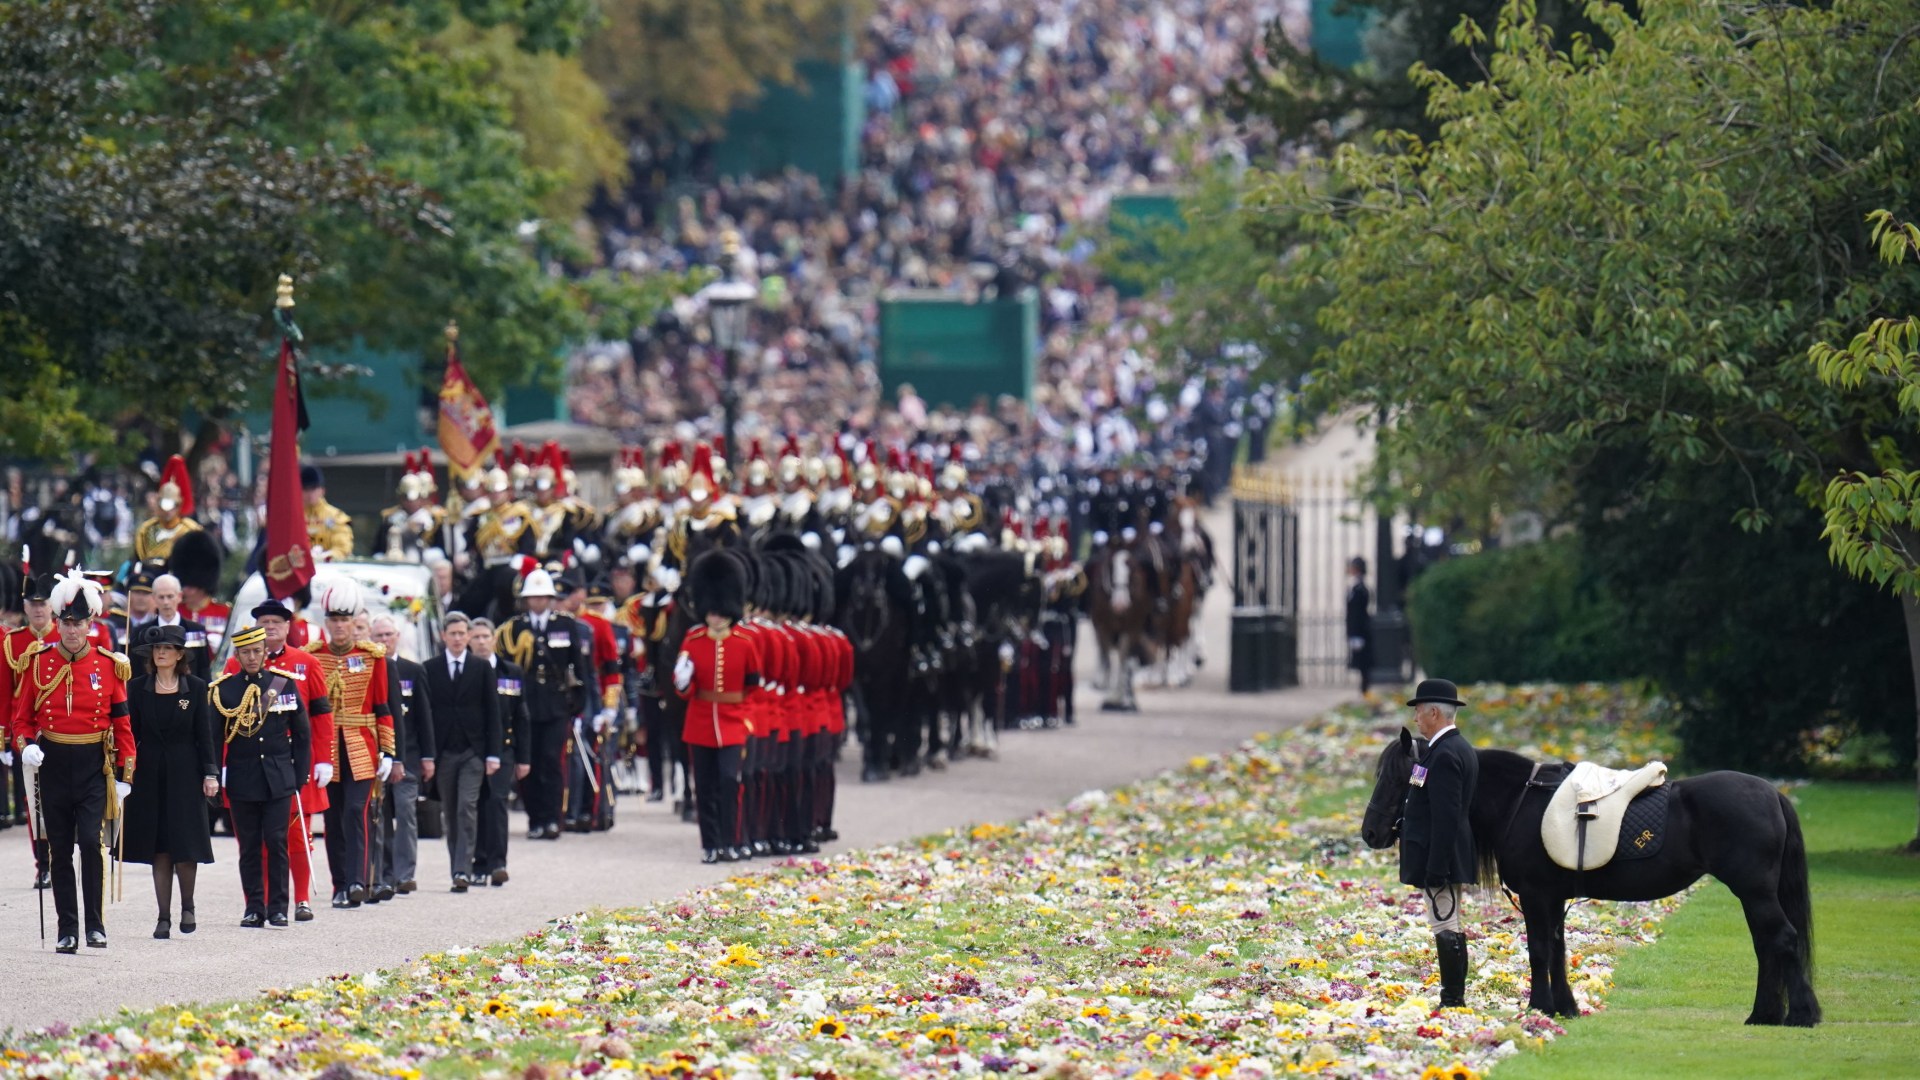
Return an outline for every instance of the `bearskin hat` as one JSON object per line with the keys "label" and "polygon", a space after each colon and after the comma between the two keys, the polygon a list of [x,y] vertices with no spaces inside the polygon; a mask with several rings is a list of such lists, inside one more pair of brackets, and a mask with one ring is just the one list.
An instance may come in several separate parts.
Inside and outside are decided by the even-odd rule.
{"label": "bearskin hat", "polygon": [[701,617],[714,614],[736,621],[743,618],[747,599],[748,582],[742,565],[731,552],[722,549],[707,552],[694,561],[690,569],[688,581],[692,606]]}
{"label": "bearskin hat", "polygon": [[218,542],[204,530],[190,530],[179,537],[174,543],[166,567],[185,587],[198,588],[209,595],[217,593],[223,558]]}

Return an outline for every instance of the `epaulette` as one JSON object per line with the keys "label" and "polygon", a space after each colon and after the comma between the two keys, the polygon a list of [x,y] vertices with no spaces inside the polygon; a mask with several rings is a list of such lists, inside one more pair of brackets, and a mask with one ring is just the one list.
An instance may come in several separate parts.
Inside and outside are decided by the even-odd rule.
{"label": "epaulette", "polygon": [[268,666],[267,670],[274,674],[276,674],[296,682],[300,681],[300,677],[293,671],[277,667]]}
{"label": "epaulette", "polygon": [[11,666],[16,673],[23,671],[33,657],[51,647],[49,643],[43,640],[36,639],[17,657],[12,660]]}
{"label": "epaulette", "polygon": [[356,642],[357,647],[364,650],[375,658],[385,658],[385,653],[384,646],[374,642],[365,640]]}
{"label": "epaulette", "polygon": [[223,671],[211,679],[208,685],[210,689],[217,686],[222,682],[231,677],[232,673]]}
{"label": "epaulette", "polygon": [[125,655],[105,649],[97,649],[102,655],[112,660],[117,678],[124,682],[131,678],[132,670],[129,658]]}

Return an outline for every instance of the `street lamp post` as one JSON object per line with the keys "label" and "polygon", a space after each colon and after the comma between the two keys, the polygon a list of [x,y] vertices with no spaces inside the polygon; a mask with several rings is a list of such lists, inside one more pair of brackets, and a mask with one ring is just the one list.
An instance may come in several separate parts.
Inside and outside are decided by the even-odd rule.
{"label": "street lamp post", "polygon": [[724,413],[724,431],[729,449],[739,446],[736,428],[739,396],[736,381],[738,370],[738,351],[744,346],[749,315],[749,303],[757,293],[752,284],[741,279],[739,273],[739,238],[737,232],[730,229],[722,236],[721,279],[704,289],[712,340],[722,359],[722,401]]}

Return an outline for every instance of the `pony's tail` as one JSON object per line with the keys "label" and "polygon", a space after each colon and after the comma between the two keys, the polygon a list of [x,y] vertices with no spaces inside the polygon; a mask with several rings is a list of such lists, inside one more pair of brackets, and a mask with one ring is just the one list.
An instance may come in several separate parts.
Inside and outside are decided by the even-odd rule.
{"label": "pony's tail", "polygon": [[1819,1022],[1820,1008],[1811,991],[1814,974],[1814,931],[1806,847],[1800,822],[1791,800],[1783,794],[1779,796],[1786,827],[1786,838],[1781,865],[1778,900],[1787,918],[1796,932],[1798,958],[1808,986],[1812,1022]]}

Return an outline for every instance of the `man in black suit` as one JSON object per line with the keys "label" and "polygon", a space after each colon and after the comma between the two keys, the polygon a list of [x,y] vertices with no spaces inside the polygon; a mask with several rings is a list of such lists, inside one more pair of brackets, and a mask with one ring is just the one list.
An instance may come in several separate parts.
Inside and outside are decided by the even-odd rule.
{"label": "man in black suit", "polygon": [[470,884],[474,845],[477,835],[479,797],[483,782],[500,769],[503,741],[495,675],[489,664],[469,651],[470,621],[466,615],[454,611],[445,618],[441,637],[446,650],[425,663],[428,704],[435,724],[435,755],[431,763],[438,782],[450,859],[453,892],[466,892]]}
{"label": "man in black suit", "polygon": [[1464,705],[1453,682],[1440,679],[1422,680],[1408,705],[1415,709],[1414,722],[1426,743],[1413,770],[1404,811],[1401,839],[1401,882],[1423,889],[1428,923],[1434,932],[1442,986],[1440,1007],[1465,1007],[1464,992],[1468,960],[1466,941],[1460,920],[1461,885],[1477,882],[1477,863],[1468,813],[1477,783],[1477,753],[1455,726],[1456,711]]}
{"label": "man in black suit", "polygon": [[246,901],[242,927],[286,926],[290,886],[287,820],[291,801],[311,772],[312,743],[306,708],[290,678],[266,667],[267,651],[264,631],[255,626],[232,636],[240,672],[215,680],[209,693],[223,729],[222,783],[225,787],[238,843],[238,865]]}
{"label": "man in black suit", "polygon": [[514,782],[525,779],[531,766],[520,757],[531,740],[530,718],[526,703],[523,671],[511,661],[497,655],[494,646],[494,625],[485,618],[473,620],[469,643],[472,654],[490,663],[495,672],[503,735],[502,766],[484,783],[480,803],[478,837],[475,847],[472,883],[478,885],[484,880],[497,887],[509,881],[507,866],[509,811]]}
{"label": "man in black suit", "polygon": [[423,665],[399,655],[403,640],[396,618],[383,614],[372,619],[369,636],[385,649],[390,677],[389,695],[396,723],[396,754],[404,770],[400,779],[385,785],[385,805],[382,811],[382,856],[374,861],[379,882],[371,899],[383,900],[415,891],[418,843],[417,806],[421,785],[432,781],[435,752],[435,731]]}

